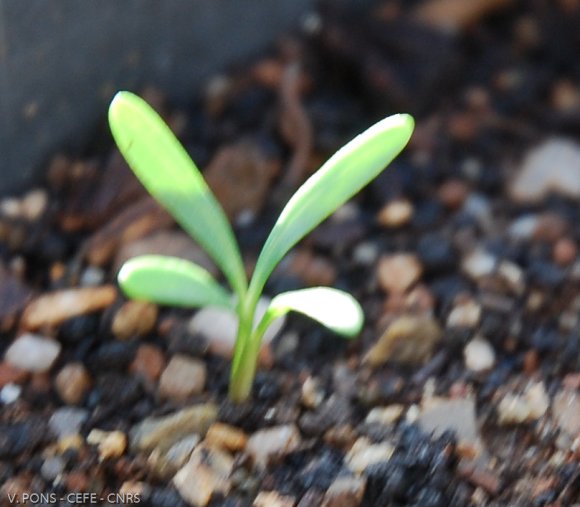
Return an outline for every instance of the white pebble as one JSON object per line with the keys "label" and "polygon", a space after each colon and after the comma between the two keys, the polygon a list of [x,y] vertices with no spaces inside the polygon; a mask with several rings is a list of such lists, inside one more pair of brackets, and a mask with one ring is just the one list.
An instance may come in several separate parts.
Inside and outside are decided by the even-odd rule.
{"label": "white pebble", "polygon": [[16,384],[8,383],[0,390],[0,402],[5,405],[10,404],[18,400],[22,391],[22,387]]}
{"label": "white pebble", "polygon": [[14,341],[6,351],[5,356],[5,360],[12,365],[23,370],[31,372],[40,373],[48,371],[52,366],[58,357],[62,348],[60,343],[53,339],[33,334],[28,333],[22,335]]}
{"label": "white pebble", "polygon": [[482,372],[491,369],[495,363],[495,353],[493,348],[489,342],[483,338],[479,337],[475,337],[467,344],[464,350],[464,356],[466,367],[473,372]]}

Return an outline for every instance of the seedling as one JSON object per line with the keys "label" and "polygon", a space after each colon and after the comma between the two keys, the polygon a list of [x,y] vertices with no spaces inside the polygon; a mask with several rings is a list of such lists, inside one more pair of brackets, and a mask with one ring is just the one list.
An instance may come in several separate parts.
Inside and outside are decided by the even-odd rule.
{"label": "seedling", "polygon": [[362,309],[356,300],[348,293],[330,287],[316,287],[282,293],[274,297],[261,321],[254,325],[256,306],[267,281],[276,266],[295,244],[373,179],[398,155],[410,138],[415,123],[410,115],[395,115],[380,121],[344,146],[299,188],[286,205],[274,226],[259,256],[251,280],[247,279],[239,249],[231,227],[222,208],[210,190],[197,167],[165,123],[146,102],[134,94],[122,91],[114,97],[109,110],[109,124],[117,145],[131,168],[149,192],[206,251],[223,273],[233,292],[227,291],[202,267],[183,259],[153,255],[140,256],[125,262],[118,275],[119,285],[128,297],[173,306],[190,307],[219,306],[237,314],[239,323],[230,378],[229,395],[234,402],[244,401],[250,395],[261,341],[265,331],[274,320],[290,311],[299,312],[317,321],[342,337],[352,338],[359,334],[364,320]]}

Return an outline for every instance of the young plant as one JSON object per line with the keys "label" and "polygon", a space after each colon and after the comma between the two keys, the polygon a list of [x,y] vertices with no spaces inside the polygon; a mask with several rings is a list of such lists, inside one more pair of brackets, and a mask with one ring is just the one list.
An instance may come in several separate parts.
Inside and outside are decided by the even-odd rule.
{"label": "young plant", "polygon": [[274,226],[259,256],[251,280],[247,280],[240,252],[231,227],[222,208],[208,187],[199,170],[165,123],[147,103],[134,94],[122,91],[114,97],[109,110],[109,124],[118,147],[135,174],[150,193],[207,252],[223,273],[233,292],[233,296],[213,279],[202,267],[183,259],[153,255],[140,256],[125,262],[118,275],[119,285],[128,297],[173,306],[190,307],[219,306],[237,314],[239,323],[230,378],[229,395],[234,402],[244,401],[250,394],[262,337],[269,326],[275,319],[290,311],[299,312],[319,322],[339,335],[350,338],[359,334],[363,324],[363,314],[360,305],[350,294],[329,287],[316,287],[282,293],[274,297],[262,319],[254,324],[256,306],[267,281],[276,266],[294,245],[373,179],[398,155],[410,138],[415,123],[410,115],[395,115],[380,121],[344,146],[299,188],[286,205]]}

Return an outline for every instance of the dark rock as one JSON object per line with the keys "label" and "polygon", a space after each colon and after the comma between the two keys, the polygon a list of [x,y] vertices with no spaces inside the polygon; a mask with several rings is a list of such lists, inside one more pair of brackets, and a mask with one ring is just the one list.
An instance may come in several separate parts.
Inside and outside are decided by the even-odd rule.
{"label": "dark rock", "polygon": [[39,418],[31,418],[23,422],[0,424],[0,459],[13,458],[24,452],[33,450],[46,439],[48,433],[46,422]]}
{"label": "dark rock", "polygon": [[310,412],[306,413],[300,418],[299,425],[302,431],[308,435],[320,435],[332,426],[344,424],[350,421],[353,410],[352,406],[346,398],[337,395],[333,395],[328,399],[322,403],[316,412]]}
{"label": "dark rock", "polygon": [[121,372],[125,371],[133,360],[136,352],[137,344],[133,342],[121,341],[113,341],[102,344],[92,356],[89,363],[95,372],[112,371],[117,371]]}
{"label": "dark rock", "polygon": [[432,272],[439,273],[448,271],[456,267],[458,260],[451,242],[441,235],[436,233],[423,235],[417,245],[417,252],[423,264],[424,268],[427,272]]}
{"label": "dark rock", "polygon": [[307,490],[313,488],[324,490],[328,489],[338,474],[341,468],[342,457],[335,453],[327,452],[323,452],[321,456],[316,458],[307,465],[306,468],[299,472],[298,476],[298,480],[303,488]]}

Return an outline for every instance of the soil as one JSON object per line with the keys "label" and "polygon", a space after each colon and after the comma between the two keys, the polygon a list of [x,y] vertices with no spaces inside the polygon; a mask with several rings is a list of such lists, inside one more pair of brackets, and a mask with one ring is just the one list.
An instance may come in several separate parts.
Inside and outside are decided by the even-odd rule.
{"label": "soil", "polygon": [[[305,239],[269,280],[266,295],[309,285],[331,285],[350,291],[364,307],[367,324],[358,340],[346,341],[294,314],[265,351],[250,402],[236,406],[227,401],[229,360],[209,336],[189,326],[193,311],[128,304],[114,285],[118,267],[127,257],[148,251],[184,256],[211,268],[211,264],[144,192],[124,164],[103,127],[85,153],[56,154],[47,167],[44,187],[0,202],[0,355],[0,482],[5,506],[34,492],[50,496],[28,500],[33,505],[115,504],[188,505],[187,482],[209,490],[201,505],[526,506],[568,506],[580,501],[580,206],[579,138],[580,134],[580,3],[573,0],[520,2],[390,1],[352,12],[326,1],[298,32],[283,36],[273,48],[216,76],[188,105],[170,105],[157,90],[142,93],[166,118],[209,181],[232,220],[249,271],[285,200],[333,151],[377,119],[399,111],[415,114],[418,125],[410,145],[389,169]],[[178,458],[166,456],[174,441],[144,445],[142,420],[182,413],[191,407],[207,410],[209,422],[170,432],[183,444]],[[529,158],[553,143],[567,142],[540,163]],[[108,493],[136,494],[114,502]],[[69,497],[69,492],[93,493],[95,497]]]}

